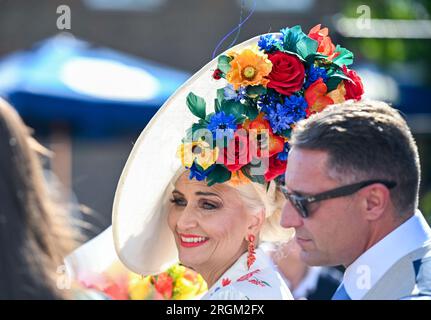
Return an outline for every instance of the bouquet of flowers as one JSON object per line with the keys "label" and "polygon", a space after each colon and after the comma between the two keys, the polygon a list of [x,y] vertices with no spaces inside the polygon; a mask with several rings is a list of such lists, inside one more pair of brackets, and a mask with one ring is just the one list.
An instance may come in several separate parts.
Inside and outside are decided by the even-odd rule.
{"label": "bouquet of flowers", "polygon": [[[353,53],[339,45],[335,46],[328,34],[328,29],[317,25],[310,30],[307,36],[299,26],[282,29],[280,37],[270,34],[262,36],[256,45],[245,48],[238,52],[233,51],[219,57],[217,69],[213,73],[214,80],[225,79],[227,84],[222,88],[217,90],[217,97],[214,102],[214,112],[206,114],[206,101],[192,92],[187,96],[187,104],[190,110],[199,120],[190,127],[177,152],[183,164],[190,172],[190,179],[205,180],[208,185],[229,181],[236,183],[251,181],[264,184],[276,179],[281,179],[286,169],[290,134],[296,122],[324,109],[328,105],[342,102],[348,99],[360,99],[363,93],[363,87],[360,77],[352,70],[348,68],[353,62]],[[265,163],[265,174],[253,174],[253,167],[262,166],[263,159],[270,159]]]}
{"label": "bouquet of flowers", "polygon": [[122,266],[120,262],[116,262],[102,274],[80,275],[78,280],[80,284],[89,289],[95,290],[102,293],[110,299],[119,300],[186,300],[196,298],[207,291],[207,286],[201,275],[183,266],[176,264],[172,266],[164,272],[160,274],[152,276],[142,276],[129,271]]}

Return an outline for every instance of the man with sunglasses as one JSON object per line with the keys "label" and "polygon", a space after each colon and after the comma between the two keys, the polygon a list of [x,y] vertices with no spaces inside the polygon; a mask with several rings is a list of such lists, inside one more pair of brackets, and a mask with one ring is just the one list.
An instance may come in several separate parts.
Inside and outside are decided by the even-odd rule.
{"label": "man with sunglasses", "polygon": [[431,229],[417,208],[420,179],[420,167],[417,147],[407,124],[397,111],[383,102],[370,101],[348,102],[335,105],[298,123],[292,133],[285,183],[281,188],[287,200],[282,214],[281,225],[287,228],[293,227],[296,231],[295,239],[301,248],[301,257],[308,265],[324,265],[328,266],[343,265],[346,269],[342,283],[333,296],[333,300],[384,299],[431,299]]}

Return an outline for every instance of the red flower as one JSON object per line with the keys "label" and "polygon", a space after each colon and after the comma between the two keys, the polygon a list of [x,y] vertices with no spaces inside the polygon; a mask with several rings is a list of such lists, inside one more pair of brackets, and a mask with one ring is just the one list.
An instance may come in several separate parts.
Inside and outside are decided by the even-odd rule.
{"label": "red flower", "polygon": [[273,155],[269,160],[269,167],[268,171],[264,174],[265,181],[270,181],[282,174],[286,171],[287,163],[287,161],[285,161],[277,159],[277,155]]}
{"label": "red flower", "polygon": [[231,282],[231,280],[227,278],[223,278],[222,281],[222,286],[224,287],[230,284]]}
{"label": "red flower", "polygon": [[335,45],[333,44],[331,39],[328,35],[329,33],[328,28],[325,28],[321,29],[321,24],[318,24],[310,30],[308,36],[312,39],[316,40],[317,41],[319,45],[317,51],[318,52],[328,56],[328,59],[331,60],[336,57],[340,53],[334,54],[335,49]]}
{"label": "red flower", "polygon": [[351,99],[360,100],[362,95],[363,95],[364,91],[363,85],[361,79],[354,70],[349,70],[344,64],[343,66],[343,73],[351,79],[353,81],[344,80],[344,85],[346,90],[345,99]]}
{"label": "red flower", "polygon": [[297,56],[279,51],[268,55],[268,59],[272,62],[273,65],[272,70],[268,76],[268,78],[270,81],[267,85],[267,87],[275,89],[276,91],[280,93],[288,96],[295,92],[299,91],[302,87],[304,82],[305,73],[305,69],[303,64]]}
{"label": "red flower", "polygon": [[166,273],[162,273],[156,277],[154,277],[155,287],[155,288],[158,292],[162,294],[165,299],[169,299],[172,297],[173,285],[173,279]]}
{"label": "red flower", "polygon": [[254,149],[254,144],[250,144],[247,132],[244,130],[240,130],[235,132],[234,137],[229,143],[227,148],[221,149],[219,153],[219,157],[216,163],[220,163],[224,164],[229,171],[234,172],[238,170],[247,164],[251,162],[253,154],[256,154]]}
{"label": "red flower", "polygon": [[319,78],[307,88],[304,95],[308,105],[306,112],[308,116],[314,113],[322,111],[327,105],[335,103],[330,97],[326,96],[327,92],[327,87],[322,78]]}
{"label": "red flower", "polygon": [[216,80],[217,80],[221,79],[222,73],[223,72],[219,69],[215,69],[213,74],[213,78]]}

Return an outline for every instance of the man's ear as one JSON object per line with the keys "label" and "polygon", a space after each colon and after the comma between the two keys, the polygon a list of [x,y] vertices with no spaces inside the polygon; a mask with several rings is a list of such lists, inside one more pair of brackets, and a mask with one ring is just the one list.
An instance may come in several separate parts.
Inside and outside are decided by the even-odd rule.
{"label": "man's ear", "polygon": [[380,218],[382,214],[386,211],[391,201],[390,196],[390,192],[388,188],[382,184],[378,183],[366,187],[359,192],[364,196],[364,203],[366,211],[366,216],[365,216],[367,220],[376,220]]}
{"label": "man's ear", "polygon": [[263,208],[262,210],[257,213],[250,214],[248,228],[248,234],[250,234],[257,235],[260,231],[265,220],[265,212]]}

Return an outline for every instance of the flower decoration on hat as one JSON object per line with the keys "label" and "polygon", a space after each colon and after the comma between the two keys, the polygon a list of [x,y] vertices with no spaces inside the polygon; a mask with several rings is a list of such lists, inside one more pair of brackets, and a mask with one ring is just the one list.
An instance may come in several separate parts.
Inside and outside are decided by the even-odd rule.
{"label": "flower decoration on hat", "polygon": [[212,75],[214,81],[226,81],[226,86],[217,90],[217,97],[214,102],[214,112],[207,114],[206,101],[190,91],[186,102],[190,110],[198,119],[189,129],[179,148],[177,153],[184,167],[190,171],[190,179],[204,180],[210,185],[232,180],[235,184],[253,181],[263,184],[281,180],[286,169],[290,134],[296,122],[324,109],[329,105],[342,102],[348,99],[360,99],[364,92],[362,81],[355,71],[348,68],[353,62],[353,53],[338,45],[334,45],[330,37],[328,28],[321,28],[320,23],[305,34],[299,26],[282,29],[279,34],[268,34],[261,36],[257,44],[219,56],[217,68]]}

